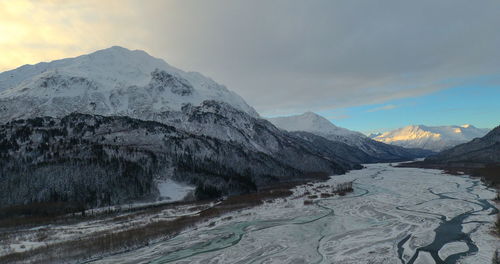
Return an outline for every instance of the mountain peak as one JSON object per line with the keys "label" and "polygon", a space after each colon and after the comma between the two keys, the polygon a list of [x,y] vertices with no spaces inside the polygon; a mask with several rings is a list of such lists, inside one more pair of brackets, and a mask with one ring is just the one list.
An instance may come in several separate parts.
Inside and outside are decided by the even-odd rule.
{"label": "mountain peak", "polygon": [[156,58],[141,50],[131,50],[118,46],[114,46],[76,57],[28,65],[0,74],[0,103],[3,107],[0,113],[0,122],[21,118],[29,118],[42,115],[56,117],[63,116],[75,111],[92,114],[109,115],[132,115],[137,118],[143,119],[154,113],[181,109],[182,105],[189,104],[197,105],[206,100],[215,100],[226,103],[255,117],[258,116],[257,112],[251,107],[238,95],[212,80],[198,73],[186,72],[171,66],[161,59]]}
{"label": "mountain peak", "polygon": [[483,136],[487,133],[488,129],[480,129],[468,124],[466,125],[456,126],[436,126],[412,125],[386,132],[381,135],[374,137],[374,139],[385,143],[406,147],[421,148],[435,151],[439,151],[471,140],[474,138]]}
{"label": "mountain peak", "polygon": [[309,111],[299,115],[271,118],[267,119],[276,126],[282,129],[290,131],[303,131],[315,133],[320,134],[331,135],[354,136],[360,137],[358,136],[366,137],[358,132],[353,131],[343,128],[337,126],[324,117],[313,112]]}
{"label": "mountain peak", "polygon": [[131,52],[133,51],[124,47],[115,45],[108,48],[101,49],[94,52],[94,53],[97,52]]}
{"label": "mountain peak", "polygon": [[145,51],[136,49],[137,50],[131,50],[127,48],[120,46],[111,46],[111,47],[95,51],[89,54],[80,56],[80,57],[91,56],[95,57],[96,56],[139,56],[143,58],[143,59],[160,60],[156,58],[155,58]]}
{"label": "mountain peak", "polygon": [[339,129],[335,125],[325,118],[313,112],[309,111],[302,114],[290,116],[282,117],[271,118],[269,119],[272,123],[281,128],[286,130],[293,131],[329,131]]}
{"label": "mountain peak", "polygon": [[336,127],[336,126],[327,119],[324,117],[311,111],[308,111],[296,116],[298,117],[307,120],[324,123],[324,125],[326,125]]}
{"label": "mountain peak", "polygon": [[115,45],[113,46],[112,46],[109,48],[106,49],[115,50],[119,50],[132,51],[124,47],[116,45]]}
{"label": "mountain peak", "polygon": [[311,111],[307,111],[300,115],[301,116],[307,116],[316,117],[320,117],[324,118],[323,117]]}

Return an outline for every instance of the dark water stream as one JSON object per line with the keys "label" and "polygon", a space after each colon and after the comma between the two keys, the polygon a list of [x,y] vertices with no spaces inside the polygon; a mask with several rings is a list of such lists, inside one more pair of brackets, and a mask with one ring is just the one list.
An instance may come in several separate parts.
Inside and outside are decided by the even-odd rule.
{"label": "dark water stream", "polygon": [[[385,166],[379,166],[366,170],[366,174],[360,175],[354,183],[355,192],[342,197],[336,197],[317,200],[314,204],[318,209],[316,215],[303,215],[293,218],[281,218],[270,220],[253,220],[229,223],[204,231],[200,234],[195,233],[193,238],[186,236],[179,236],[167,241],[161,247],[166,250],[160,257],[156,257],[148,263],[159,264],[177,262],[188,263],[199,255],[205,254],[210,259],[215,255],[209,252],[225,252],[241,242],[248,235],[254,232],[286,226],[292,227],[291,232],[299,232],[308,233],[309,250],[313,259],[308,259],[308,263],[330,263],[334,259],[328,259],[323,244],[334,241],[336,236],[347,231],[335,231],[336,222],[341,216],[346,221],[358,219],[364,226],[358,226],[354,222],[354,231],[361,229],[391,228],[395,225],[401,224],[398,217],[390,218],[392,222],[388,222],[383,216],[385,211],[378,209],[381,216],[373,218],[369,215],[352,217],[336,214],[335,206],[344,201],[354,204],[364,203],[373,201],[369,196],[378,194],[399,197],[398,193],[393,191],[398,189],[393,187],[392,191],[385,185],[396,169]],[[414,264],[417,259],[422,252],[428,252],[437,264],[455,264],[461,257],[477,253],[479,249],[470,236],[471,232],[463,233],[463,225],[469,223],[485,224],[487,222],[475,221],[467,221],[468,217],[478,214],[495,214],[499,211],[491,204],[474,193],[474,189],[480,187],[480,182],[469,179],[461,182],[466,186],[451,181],[453,192],[436,193],[432,188],[420,189],[420,193],[430,193],[431,199],[416,204],[401,206],[396,206],[389,209],[396,212],[400,211],[406,215],[423,215],[429,219],[433,218],[440,223],[434,230],[435,236],[432,242],[411,252],[405,252],[406,244],[411,242],[414,236],[408,228],[402,230],[394,236],[388,236],[388,241],[394,245],[396,249],[394,253],[402,264]],[[412,209],[416,206],[435,201],[469,203],[472,209],[449,218],[435,211],[429,212],[424,209],[416,210]],[[270,243],[268,247],[243,253],[248,256],[236,263],[261,263],[274,256],[285,255],[290,245],[286,243]],[[453,242],[464,242],[467,246],[467,251],[450,255],[443,260],[439,257],[438,252],[446,245]],[[466,193],[475,198],[466,200],[453,197],[453,194],[462,194]],[[401,204],[407,204],[408,200],[402,200]],[[275,234],[275,230],[269,232]],[[205,259],[207,263],[211,262]]]}
{"label": "dark water stream", "polygon": [[[440,223],[438,227],[434,229],[435,235],[434,239],[430,244],[416,249],[409,259],[404,257],[404,246],[412,237],[411,233],[406,235],[396,243],[398,257],[402,264],[414,264],[421,252],[428,252],[437,264],[454,264],[462,257],[479,252],[478,248],[470,238],[470,234],[462,231],[464,224],[474,222],[483,223],[479,221],[465,221],[470,216],[491,210],[488,214],[495,214],[499,211],[486,200],[473,193],[473,191],[480,183],[475,180],[466,180],[471,185],[462,189],[456,182],[457,192],[465,192],[477,198],[471,201],[455,198],[449,195],[455,192],[436,193],[429,187],[428,192],[435,194],[436,198],[409,206],[397,206],[397,210],[428,215],[428,217],[439,219]],[[335,218],[336,216],[333,208],[328,207],[324,202],[330,199],[318,200],[315,204],[324,212],[313,216],[303,216],[291,219],[261,220],[239,222],[216,228],[210,231],[215,238],[205,242],[201,242],[180,250],[174,251],[154,260],[149,263],[169,263],[201,254],[226,249],[239,243],[244,235],[248,233],[275,227],[287,225],[305,225],[312,224],[326,218]],[[449,219],[444,215],[434,212],[428,212],[424,210],[413,210],[409,208],[435,200],[459,200],[480,208],[462,213]],[[371,192],[378,193],[385,192],[381,186],[368,186],[355,183],[356,192],[347,196],[333,199],[352,199],[367,195]],[[449,255],[445,259],[441,259],[438,253],[445,245],[454,242],[463,242],[468,246],[468,251]],[[262,255],[256,255],[251,261],[244,263],[256,263],[270,256],[284,251],[286,247],[281,245]],[[327,234],[319,233],[316,250],[319,258],[313,263],[321,263],[325,260],[320,251],[320,244]],[[384,168],[372,174],[370,178],[376,181],[383,180]]]}
{"label": "dark water stream", "polygon": [[[197,244],[189,248],[173,252],[155,260],[149,263],[159,264],[168,263],[200,254],[210,252],[221,250],[237,244],[241,240],[242,236],[249,232],[253,232],[284,225],[305,225],[310,224],[325,218],[334,216],[334,209],[328,207],[322,204],[322,201],[332,200],[330,199],[324,199],[316,202],[315,205],[326,211],[323,214],[314,216],[300,217],[290,219],[268,220],[246,221],[214,229],[214,231],[220,234],[226,234],[228,235],[217,237],[216,239],[203,243]],[[339,199],[350,199],[363,196],[369,193],[368,190],[358,187],[356,193],[345,196]],[[318,242],[317,252],[321,259],[316,263],[319,263],[324,259],[319,251],[319,244]],[[320,236],[318,241],[319,243],[324,236]],[[261,258],[255,259],[254,262],[260,259]]]}
{"label": "dark water stream", "polygon": [[[436,234],[434,240],[431,244],[418,248],[413,256],[406,262],[402,259],[403,245],[408,241],[411,236],[411,234],[406,237],[398,243],[398,255],[403,264],[413,264],[419,255],[420,252],[428,252],[434,260],[436,264],[455,264],[461,258],[478,252],[478,248],[470,237],[470,233],[465,233],[462,231],[464,223],[472,223],[470,222],[464,222],[467,218],[478,213],[487,211],[492,209],[489,215],[497,214],[498,209],[487,200],[483,199],[478,199],[474,201],[471,201],[459,199],[448,196],[443,193],[434,193],[430,188],[428,192],[430,192],[436,195],[441,199],[460,200],[482,207],[478,210],[472,210],[458,215],[448,220],[444,215],[432,214],[440,216],[441,221],[440,225],[434,230]],[[454,242],[465,242],[468,248],[467,252],[458,253],[447,256],[443,261],[438,254],[439,250],[447,244]],[[466,192],[479,198],[478,196],[472,193],[473,189],[480,183],[477,181],[467,181],[473,184],[469,187],[465,188]],[[399,207],[397,209],[422,213],[422,211],[416,211],[405,209]]]}

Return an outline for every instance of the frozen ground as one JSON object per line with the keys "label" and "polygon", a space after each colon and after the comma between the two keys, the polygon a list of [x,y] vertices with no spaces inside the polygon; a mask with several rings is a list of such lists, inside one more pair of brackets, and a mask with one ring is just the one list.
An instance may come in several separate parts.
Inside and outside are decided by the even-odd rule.
{"label": "frozen ground", "polygon": [[0,256],[16,252],[22,252],[58,243],[80,240],[105,234],[111,232],[117,232],[143,226],[153,222],[174,220],[180,217],[199,214],[203,210],[213,206],[214,202],[206,203],[182,204],[177,205],[163,204],[159,202],[153,203],[139,203],[121,206],[124,209],[131,209],[152,206],[160,206],[159,209],[152,209],[152,211],[136,211],[124,212],[108,216],[104,213],[109,210],[114,211],[118,210],[118,206],[105,207],[96,209],[87,210],[87,214],[90,215],[92,211],[100,213],[95,219],[80,221],[74,220],[67,223],[53,224],[17,229],[0,229]]}
{"label": "frozen ground", "polygon": [[[441,171],[409,168],[394,168],[386,164],[372,164],[365,169],[334,177],[326,183],[311,184],[297,187],[292,197],[272,201],[258,207],[229,214],[183,232],[172,239],[133,251],[100,259],[95,263],[295,263],[336,263],[343,264],[382,263],[386,264],[449,263],[490,264],[494,249],[500,247],[500,240],[490,234],[497,210],[492,202],[494,191],[485,187],[477,180],[462,176],[443,175]],[[338,196],[327,198],[315,198],[310,196],[326,192],[336,183],[354,181],[354,192],[345,196]],[[312,204],[304,205],[304,200],[313,200]]]}

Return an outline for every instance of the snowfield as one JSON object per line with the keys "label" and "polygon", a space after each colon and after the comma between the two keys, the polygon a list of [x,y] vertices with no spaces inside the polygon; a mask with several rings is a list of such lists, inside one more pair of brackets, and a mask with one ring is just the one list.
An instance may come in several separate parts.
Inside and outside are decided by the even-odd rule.
{"label": "snowfield", "polygon": [[215,81],[196,72],[186,72],[176,68],[159,59],[152,56],[141,50],[129,50],[122,47],[115,46],[73,58],[69,58],[30,65],[25,65],[16,69],[0,73],[0,124],[14,119],[38,117],[43,116],[61,117],[73,112],[107,115],[124,115],[147,120],[149,115],[166,111],[179,110],[184,105],[189,103],[195,105],[210,99],[225,102],[255,117],[260,115],[238,95]]}
{"label": "snowfield", "polygon": [[[491,233],[497,210],[493,201],[495,191],[486,187],[478,180],[462,176],[447,175],[437,170],[392,167],[388,164],[373,164],[364,169],[333,177],[327,182],[298,186],[291,197],[267,202],[262,206],[231,213],[184,231],[174,238],[132,251],[95,260],[95,263],[340,263],[344,264],[377,263],[391,264],[440,263],[490,264],[495,248],[500,248],[500,240]],[[316,198],[336,184],[354,180],[354,193],[326,198]]]}
{"label": "snowfield", "polygon": [[179,201],[183,200],[188,194],[194,191],[195,187],[185,185],[174,181],[170,179],[165,179],[167,180],[157,181],[157,187],[159,191],[161,200],[166,200],[170,202]]}

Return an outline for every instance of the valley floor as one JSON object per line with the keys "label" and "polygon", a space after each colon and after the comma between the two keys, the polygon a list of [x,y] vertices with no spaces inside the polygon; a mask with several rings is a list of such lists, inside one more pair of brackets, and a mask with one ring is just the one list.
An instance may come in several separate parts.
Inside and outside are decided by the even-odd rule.
{"label": "valley floor", "polygon": [[[130,252],[96,260],[95,263],[327,263],[387,263],[454,263],[489,264],[496,248],[500,248],[500,240],[491,233],[497,210],[492,200],[495,194],[494,190],[483,186],[480,181],[463,176],[451,176],[436,170],[409,168],[395,168],[387,164],[372,164],[365,169],[334,177],[326,183],[319,183],[300,186],[294,189],[294,193],[290,198],[276,200],[257,207],[230,214],[231,219],[226,215],[211,222],[183,232],[174,238],[154,245]],[[335,183],[354,181],[355,193],[327,198],[314,198],[314,194],[318,195]],[[312,204],[303,202],[313,200]]]}
{"label": "valley floor", "polygon": [[[264,204],[245,209],[232,210],[201,221],[170,238],[153,241],[146,246],[111,255],[104,255],[87,261],[93,263],[339,263],[345,264],[380,263],[388,264],[451,263],[489,264],[496,248],[500,248],[500,239],[494,236],[492,231],[497,211],[494,201],[495,191],[485,186],[478,180],[463,176],[447,175],[438,170],[411,168],[396,168],[386,164],[371,164],[364,169],[333,177],[326,182],[312,183],[294,187],[292,195],[285,198],[267,199]],[[212,204],[185,205],[182,211],[167,209],[127,217],[123,216],[105,220],[86,221],[75,224],[41,228],[47,230],[49,238],[63,240],[105,231],[114,231],[165,219],[175,219],[183,215],[199,214],[216,205]],[[36,241],[36,230],[26,230],[10,234],[10,245],[21,251],[20,246],[31,247],[30,241]],[[331,196],[332,187],[339,183],[354,181],[354,192],[341,196]]]}

